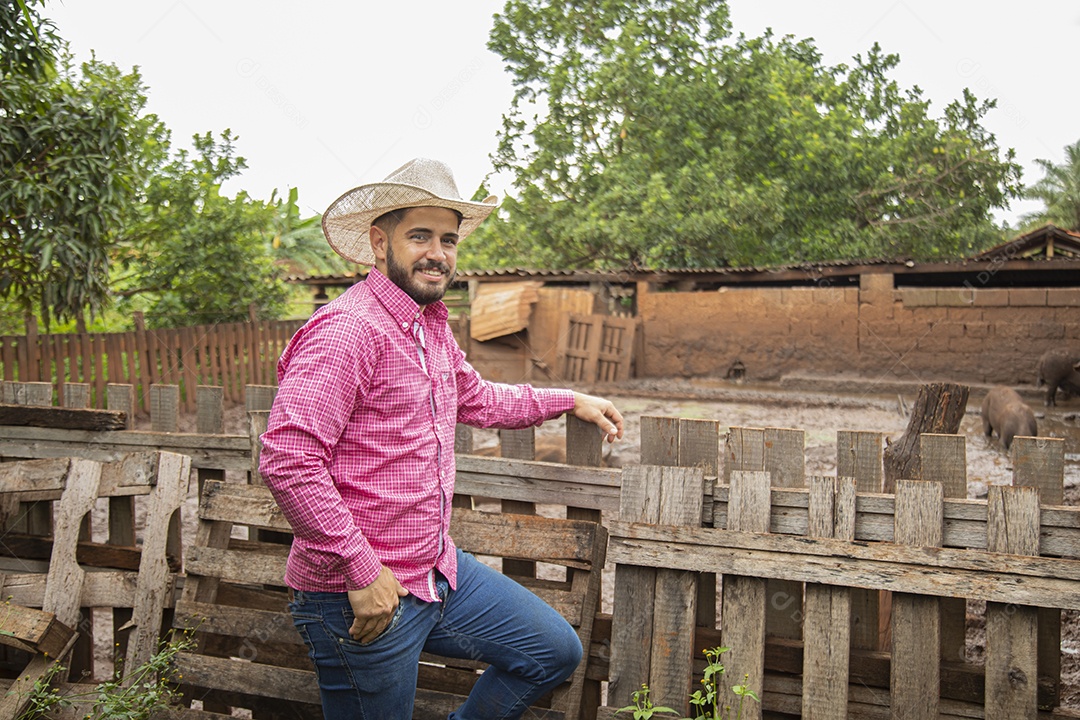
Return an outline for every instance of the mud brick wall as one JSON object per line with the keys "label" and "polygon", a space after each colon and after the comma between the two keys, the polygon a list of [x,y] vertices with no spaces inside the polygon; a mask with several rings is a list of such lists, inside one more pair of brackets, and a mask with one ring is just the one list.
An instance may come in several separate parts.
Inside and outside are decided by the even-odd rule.
{"label": "mud brick wall", "polygon": [[643,320],[645,357],[638,370],[638,375],[658,377],[724,376],[737,360],[745,366],[747,378],[762,380],[776,379],[790,372],[812,370],[833,373],[847,366],[858,351],[859,290],[855,288],[727,288],[708,292],[650,292],[638,297],[638,310]]}
{"label": "mud brick wall", "polygon": [[1035,361],[1048,348],[1066,346],[1080,353],[1080,288],[895,288],[893,274],[863,274],[858,287],[754,288],[727,288],[706,292],[648,292],[637,299],[643,322],[645,356],[638,373],[644,376],[724,376],[736,360],[745,365],[747,379],[770,380],[792,373],[847,374],[924,382],[947,380],[1014,385],[1035,384]]}

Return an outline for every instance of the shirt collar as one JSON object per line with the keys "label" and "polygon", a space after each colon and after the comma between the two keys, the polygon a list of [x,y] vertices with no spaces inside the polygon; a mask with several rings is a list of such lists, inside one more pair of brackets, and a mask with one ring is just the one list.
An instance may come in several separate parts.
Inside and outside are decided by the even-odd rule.
{"label": "shirt collar", "polygon": [[444,303],[440,301],[425,306],[422,313],[420,306],[390,279],[376,268],[372,266],[363,283],[370,288],[373,294],[385,308],[396,324],[409,329],[413,321],[420,317],[438,321],[447,319],[448,311]]}

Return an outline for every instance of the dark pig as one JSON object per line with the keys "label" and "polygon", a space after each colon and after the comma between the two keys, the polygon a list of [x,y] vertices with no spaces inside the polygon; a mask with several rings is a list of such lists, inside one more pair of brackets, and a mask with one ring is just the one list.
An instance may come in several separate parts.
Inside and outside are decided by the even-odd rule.
{"label": "dark pig", "polygon": [[1068,399],[1071,394],[1080,394],[1080,373],[1078,369],[1080,365],[1080,356],[1065,349],[1050,349],[1042,355],[1037,366],[1037,387],[1047,384],[1047,391],[1045,403],[1047,407],[1056,405],[1056,393],[1059,387],[1063,390],[1064,399]]}

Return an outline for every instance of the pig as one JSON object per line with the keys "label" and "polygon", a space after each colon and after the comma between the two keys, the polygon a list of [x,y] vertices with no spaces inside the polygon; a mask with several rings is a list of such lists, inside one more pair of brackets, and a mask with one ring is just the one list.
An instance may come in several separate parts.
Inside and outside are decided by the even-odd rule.
{"label": "pig", "polygon": [[1006,450],[1010,449],[1013,438],[1017,436],[1037,436],[1037,426],[1034,413],[1017,392],[1010,388],[998,385],[989,391],[983,401],[981,410],[983,430],[989,440],[995,430]]}
{"label": "pig", "polygon": [[1068,350],[1059,348],[1049,350],[1042,355],[1038,362],[1037,369],[1037,387],[1047,384],[1045,404],[1048,407],[1056,405],[1056,394],[1058,387],[1062,388],[1064,399],[1068,399],[1071,394],[1080,394],[1080,356]]}

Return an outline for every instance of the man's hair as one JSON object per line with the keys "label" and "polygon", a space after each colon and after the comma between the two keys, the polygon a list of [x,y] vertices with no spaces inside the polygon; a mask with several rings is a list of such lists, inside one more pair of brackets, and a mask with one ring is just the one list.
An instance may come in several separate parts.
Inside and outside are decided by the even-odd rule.
{"label": "man's hair", "polygon": [[[376,218],[371,224],[380,228],[388,237],[392,236],[394,231],[398,225],[404,218],[405,214],[410,210],[415,209],[412,207],[407,207],[390,211],[383,214]],[[451,210],[457,215],[459,227],[463,218],[462,214],[455,210]]]}
{"label": "man's hair", "polygon": [[411,208],[400,208],[383,214],[376,218],[371,224],[380,228],[388,237],[392,236],[394,231],[405,215]]}

